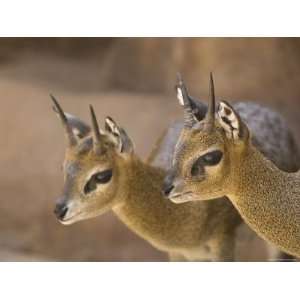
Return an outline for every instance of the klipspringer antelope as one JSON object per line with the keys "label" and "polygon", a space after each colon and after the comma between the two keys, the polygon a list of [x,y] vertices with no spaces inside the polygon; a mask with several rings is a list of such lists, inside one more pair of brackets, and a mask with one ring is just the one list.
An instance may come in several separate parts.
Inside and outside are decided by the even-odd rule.
{"label": "klipspringer antelope", "polygon": [[[181,126],[176,124],[166,132],[160,140],[160,144],[156,147],[147,163],[141,161],[135,153],[133,144],[126,131],[109,117],[105,121],[105,131],[99,130],[95,114],[91,107],[92,128],[77,118],[69,114],[65,114],[53,96],[55,110],[62,122],[66,135],[67,145],[63,167],[65,183],[62,196],[57,202],[55,213],[62,224],[70,224],[100,215],[111,209],[128,227],[159,250],[167,252],[171,260],[233,260],[235,229],[241,223],[241,219],[231,203],[222,201],[211,203],[190,203],[178,206],[170,201],[166,201],[161,192],[161,187],[165,174],[166,164],[169,165]],[[201,104],[197,104],[200,115],[203,108]]]}
{"label": "klipspringer antelope", "polygon": [[[175,203],[181,203],[189,201],[195,203],[205,200],[214,199],[226,196],[233,204],[247,224],[260,236],[286,252],[300,258],[300,171],[296,172],[299,168],[299,151],[284,121],[276,114],[258,107],[250,114],[246,114],[246,110],[239,104],[233,107],[225,101],[221,101],[215,114],[215,98],[213,80],[211,74],[210,85],[210,101],[207,114],[201,121],[197,120],[193,114],[188,96],[184,85],[181,81],[178,86],[179,99],[184,108],[187,125],[182,132],[177,144],[173,161],[173,167],[166,176],[165,183],[169,199]],[[203,201],[205,203],[214,201]]]}

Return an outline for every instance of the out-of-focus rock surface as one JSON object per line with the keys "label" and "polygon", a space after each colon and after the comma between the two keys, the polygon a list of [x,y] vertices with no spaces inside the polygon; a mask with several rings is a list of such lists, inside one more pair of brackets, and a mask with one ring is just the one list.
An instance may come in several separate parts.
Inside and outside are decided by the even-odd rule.
{"label": "out-of-focus rock surface", "polygon": [[[102,124],[106,115],[110,115],[123,124],[134,141],[139,154],[145,159],[157,137],[173,120],[181,118],[181,111],[174,96],[174,83],[176,71],[181,71],[193,95],[207,99],[208,71],[214,70],[217,96],[227,99],[253,99],[279,110],[287,118],[299,141],[300,87],[299,83],[300,57],[300,43],[298,39],[213,39],[67,39],[33,40],[0,39],[0,133],[1,137],[0,166],[0,260],[53,260],[154,261],[165,260],[166,256],[154,249],[147,243],[128,230],[112,213],[67,227],[58,223],[53,214],[54,199],[59,195],[63,182],[61,167],[64,151],[64,139],[60,124],[52,111],[48,94],[53,92],[66,110],[89,121],[88,104],[92,103]],[[266,258],[266,250],[263,242],[249,241],[246,236],[238,254],[240,259],[262,260]]]}

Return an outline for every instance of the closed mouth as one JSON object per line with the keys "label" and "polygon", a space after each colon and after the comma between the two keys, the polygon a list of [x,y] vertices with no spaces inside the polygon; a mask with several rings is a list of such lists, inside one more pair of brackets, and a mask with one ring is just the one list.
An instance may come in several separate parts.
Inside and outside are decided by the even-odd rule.
{"label": "closed mouth", "polygon": [[[174,202],[177,203],[175,202],[179,202],[181,203],[190,201],[188,196],[189,195],[194,194],[190,191],[187,192],[181,193],[179,193],[173,194],[169,196],[169,199]],[[182,198],[186,197],[187,195],[187,198],[186,199],[182,199]],[[180,201],[177,200],[179,200],[180,198]]]}
{"label": "closed mouth", "polygon": [[73,223],[74,222],[71,222],[73,219],[81,215],[81,213],[76,213],[78,214],[75,214],[65,219],[59,221],[63,224],[66,225]]}

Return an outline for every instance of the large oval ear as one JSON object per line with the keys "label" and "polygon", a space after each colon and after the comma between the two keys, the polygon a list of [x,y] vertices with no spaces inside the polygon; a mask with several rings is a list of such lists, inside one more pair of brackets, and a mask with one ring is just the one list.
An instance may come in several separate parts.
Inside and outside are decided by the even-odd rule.
{"label": "large oval ear", "polygon": [[91,129],[89,125],[88,125],[83,121],[77,117],[74,116],[68,113],[65,113],[66,116],[72,128],[74,134],[77,138],[81,139],[89,135],[91,131]]}
{"label": "large oval ear", "polygon": [[133,143],[127,134],[124,129],[117,125],[117,123],[110,117],[106,117],[105,122],[105,129],[111,137],[112,139],[115,143],[120,153],[132,153],[134,149],[134,147]]}
{"label": "large oval ear", "polygon": [[223,128],[225,131],[227,138],[236,141],[247,141],[249,138],[249,130],[246,124],[243,122],[238,114],[233,108],[230,104],[225,101],[221,101],[218,108],[217,114],[217,118],[220,124]]}
{"label": "large oval ear", "polygon": [[[76,138],[81,139],[85,137],[90,134],[91,130],[90,126],[88,125],[80,119],[68,113],[63,112],[65,113],[64,114],[70,127],[71,127],[73,133]],[[53,105],[53,109],[54,111],[58,116],[59,118],[59,113],[57,107]],[[53,97],[52,94],[51,97]]]}

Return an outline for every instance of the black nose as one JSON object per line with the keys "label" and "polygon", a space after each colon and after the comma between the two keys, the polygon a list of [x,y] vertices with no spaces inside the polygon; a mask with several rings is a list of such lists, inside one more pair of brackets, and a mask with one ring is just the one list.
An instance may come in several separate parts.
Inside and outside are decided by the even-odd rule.
{"label": "black nose", "polygon": [[162,192],[165,197],[168,197],[171,192],[174,188],[173,182],[168,180],[165,180],[164,184],[163,185]]}
{"label": "black nose", "polygon": [[162,192],[165,197],[168,197],[173,189],[174,189],[174,185],[173,184],[175,176],[175,172],[171,171],[169,171],[166,176],[163,183]]}
{"label": "black nose", "polygon": [[57,204],[55,208],[54,212],[56,216],[59,220],[63,220],[63,219],[66,214],[68,210],[68,208],[65,203],[57,203]]}
{"label": "black nose", "polygon": [[175,185],[171,184],[167,186],[164,186],[163,189],[163,195],[166,197],[168,197],[171,191],[173,190],[174,186]]}

